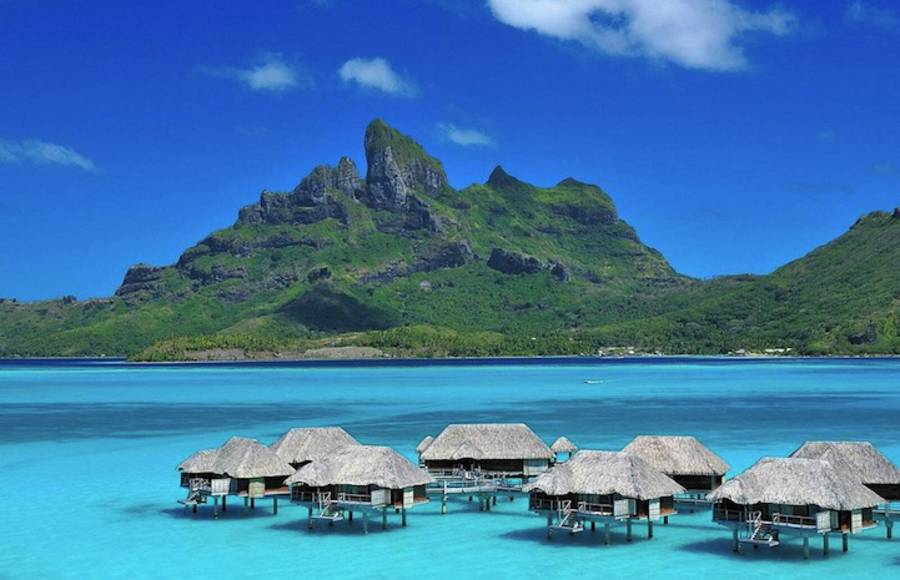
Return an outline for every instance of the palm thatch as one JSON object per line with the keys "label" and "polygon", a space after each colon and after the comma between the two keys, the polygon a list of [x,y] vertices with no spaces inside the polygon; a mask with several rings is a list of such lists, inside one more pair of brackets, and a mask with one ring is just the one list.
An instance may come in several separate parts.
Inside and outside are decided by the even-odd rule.
{"label": "palm thatch", "polygon": [[416,452],[421,455],[431,444],[434,440],[434,437],[428,435],[418,444],[416,448]]}
{"label": "palm thatch", "polygon": [[556,465],[523,488],[524,492],[540,491],[548,495],[557,496],[573,494],[583,495],[588,494],[605,495],[618,494],[627,498],[643,500],[672,496],[685,491],[683,487],[639,457],[621,452],[580,450],[570,461]]}
{"label": "palm thatch", "polygon": [[900,470],[873,445],[869,442],[829,441],[807,441],[789,456],[795,458],[818,459],[828,461],[832,467],[845,477],[856,477],[866,484],[873,485],[900,485]]}
{"label": "palm thatch", "polygon": [[668,475],[723,476],[731,467],[720,457],[711,451],[692,436],[644,436],[636,436],[622,451],[636,455],[647,461],[657,469]]}
{"label": "palm thatch", "polygon": [[400,489],[427,484],[434,481],[426,471],[418,467],[389,447],[362,445],[345,447],[331,456],[310,463],[297,470],[285,483],[289,485],[300,484],[312,487],[325,487],[335,485],[374,486],[387,489]]}
{"label": "palm thatch", "polygon": [[550,449],[526,424],[450,424],[431,443],[422,454],[422,459],[427,461],[456,460],[468,459],[483,460],[554,459],[554,454]]}
{"label": "palm thatch", "polygon": [[288,431],[271,445],[271,449],[281,458],[291,464],[300,464],[321,459],[330,455],[338,450],[350,445],[359,445],[358,441],[351,436],[342,427],[319,427],[315,428],[295,428]]}
{"label": "palm thatch", "polygon": [[741,474],[725,483],[706,497],[711,501],[729,500],[740,505],[751,505],[761,503],[793,505],[815,505],[825,509],[840,510],[851,510],[873,507],[885,501],[861,483],[858,479],[844,476],[834,469],[830,462],[814,459],[765,457]]}
{"label": "palm thatch", "polygon": [[567,453],[571,454],[577,451],[577,447],[565,436],[561,436],[550,446],[551,450],[555,453]]}
{"label": "palm thatch", "polygon": [[193,454],[183,461],[177,466],[177,470],[186,473],[213,473],[214,464],[218,453],[218,449],[204,449]]}
{"label": "palm thatch", "polygon": [[295,469],[268,447],[253,439],[238,437],[232,437],[217,451],[211,472],[235,478],[285,477],[294,473]]}

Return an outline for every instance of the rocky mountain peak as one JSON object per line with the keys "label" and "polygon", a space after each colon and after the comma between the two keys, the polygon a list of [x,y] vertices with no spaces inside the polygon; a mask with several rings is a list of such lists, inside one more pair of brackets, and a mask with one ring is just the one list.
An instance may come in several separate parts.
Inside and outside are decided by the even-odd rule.
{"label": "rocky mountain peak", "polygon": [[406,205],[408,196],[418,193],[430,196],[435,196],[449,189],[447,178],[442,165],[438,160],[427,154],[417,142],[392,128],[380,118],[370,123],[366,130],[364,144],[367,164],[366,185],[367,201],[371,206],[389,209],[401,209]]}
{"label": "rocky mountain peak", "polygon": [[497,165],[491,173],[486,184],[494,190],[501,192],[515,193],[533,189],[533,187],[507,173],[502,166]]}

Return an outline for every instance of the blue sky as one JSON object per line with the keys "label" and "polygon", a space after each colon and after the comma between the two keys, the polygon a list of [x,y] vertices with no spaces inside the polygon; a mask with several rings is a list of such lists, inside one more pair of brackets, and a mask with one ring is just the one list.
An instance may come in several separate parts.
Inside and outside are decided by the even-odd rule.
{"label": "blue sky", "polygon": [[167,264],[210,231],[232,224],[240,207],[255,201],[261,188],[290,189],[315,165],[349,154],[363,167],[362,137],[365,124],[377,115],[415,138],[444,163],[454,187],[484,180],[498,162],[520,179],[547,185],[569,176],[604,186],[644,241],[662,251],[679,271],[700,277],[743,272],[765,273],[840,234],[863,213],[900,204],[900,6],[887,0],[771,3],[728,0],[452,0],[226,2],[0,0],[0,296],[35,299],[71,294],[83,297],[110,295],[131,263]]}

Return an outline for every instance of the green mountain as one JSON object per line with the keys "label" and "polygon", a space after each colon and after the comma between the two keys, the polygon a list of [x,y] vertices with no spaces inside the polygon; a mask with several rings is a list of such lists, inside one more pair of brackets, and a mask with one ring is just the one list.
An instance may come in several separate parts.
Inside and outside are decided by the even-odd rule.
{"label": "green mountain", "polygon": [[547,189],[524,183],[497,166],[486,182],[455,191],[449,184],[443,166],[411,139],[376,119],[365,131],[366,174],[363,179],[351,158],[316,167],[290,192],[263,191],[257,203],[241,208],[234,226],[214,232],[183,253],[175,265],[160,267],[139,264],[129,269],[114,297],[80,302],[72,298],[34,303],[0,302],[0,355],[126,355],[147,360],[203,356],[303,356],[345,346],[373,347],[393,354],[426,355],[577,354],[615,345],[667,352],[716,353],[740,349],[791,348],[795,352],[900,352],[897,333],[900,249],[900,215],[876,212],[862,219],[844,236],[767,276],[726,277],[705,283],[677,274],[660,253],[642,243],[632,227],[619,218],[613,201],[601,188],[568,178]]}

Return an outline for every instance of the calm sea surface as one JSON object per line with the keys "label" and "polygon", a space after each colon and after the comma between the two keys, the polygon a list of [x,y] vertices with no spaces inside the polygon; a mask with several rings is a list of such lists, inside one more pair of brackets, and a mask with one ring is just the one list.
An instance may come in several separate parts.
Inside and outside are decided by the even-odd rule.
{"label": "calm sea surface", "polygon": [[0,511],[0,578],[198,577],[413,578],[427,577],[540,578],[629,577],[633,578],[900,577],[900,538],[885,540],[883,527],[850,538],[850,551],[822,556],[819,538],[812,539],[812,560],[803,562],[799,541],[791,539],[778,548],[730,553],[730,532],[711,523],[709,511],[677,515],[648,541],[643,524],[635,525],[635,542],[624,543],[624,528],[614,528],[611,547],[602,545],[602,534],[559,535],[548,543],[542,517],[528,513],[524,499],[499,502],[495,512],[477,513],[477,504],[451,502],[449,515],[440,516],[438,501],[412,510],[405,530],[394,517],[387,532],[376,525],[363,537],[361,521],[305,529],[305,510],[283,502],[276,517],[268,501],[260,501],[255,511],[245,515],[234,500],[218,522],[206,508],[195,516],[175,503],[185,495],[174,466],[196,449],[221,445],[231,434],[253,437],[268,443],[292,426],[341,425],[364,443],[387,444],[413,459],[417,442],[450,422],[526,422],[548,442],[563,434],[583,448],[620,449],[636,434],[693,434],[725,458],[737,473],[764,455],[786,455],[807,439],[868,439],[900,465],[900,360],[727,361],[699,359],[656,359],[648,361],[554,361],[481,364],[178,366],[143,367],[104,363],[0,362],[0,469],[4,490]]}

